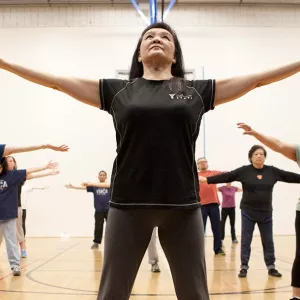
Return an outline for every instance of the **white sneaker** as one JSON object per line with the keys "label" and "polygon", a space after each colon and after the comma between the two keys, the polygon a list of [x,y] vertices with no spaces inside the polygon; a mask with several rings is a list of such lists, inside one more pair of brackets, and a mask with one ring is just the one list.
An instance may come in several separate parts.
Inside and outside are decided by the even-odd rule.
{"label": "white sneaker", "polygon": [[158,262],[154,262],[156,263],[152,264],[151,271],[155,273],[161,272]]}
{"label": "white sneaker", "polygon": [[14,266],[12,270],[13,274],[13,276],[20,276],[21,274],[21,270],[19,266]]}

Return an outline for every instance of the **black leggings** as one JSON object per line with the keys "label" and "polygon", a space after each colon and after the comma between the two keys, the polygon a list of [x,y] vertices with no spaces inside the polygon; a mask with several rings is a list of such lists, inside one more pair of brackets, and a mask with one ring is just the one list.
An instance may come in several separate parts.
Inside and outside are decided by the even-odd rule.
{"label": "black leggings", "polygon": [[26,234],[26,209],[22,209],[22,225],[24,234],[24,238]]}
{"label": "black leggings", "polygon": [[296,235],[296,255],[293,266],[292,273],[292,287],[299,288],[300,288],[300,211],[296,211],[296,219],[295,223]]}
{"label": "black leggings", "polygon": [[178,300],[209,300],[206,273],[206,268],[204,248],[204,234],[201,209],[186,210],[180,209],[124,209],[110,208],[105,237],[103,271],[97,300],[128,300],[139,268],[151,238],[152,232],[154,227],[158,227],[158,231],[160,242],[169,263]]}
{"label": "black leggings", "polygon": [[221,240],[223,241],[225,237],[225,228],[227,217],[229,216],[230,223],[231,229],[231,235],[232,241],[236,240],[235,223],[235,207],[228,207],[230,208],[224,207],[226,208],[222,208],[221,215]]}

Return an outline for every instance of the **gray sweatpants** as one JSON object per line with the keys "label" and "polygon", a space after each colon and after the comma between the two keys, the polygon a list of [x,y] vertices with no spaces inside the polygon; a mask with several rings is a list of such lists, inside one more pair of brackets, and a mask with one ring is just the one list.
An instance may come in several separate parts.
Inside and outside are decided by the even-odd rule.
{"label": "gray sweatpants", "polygon": [[98,296],[97,300],[128,300],[140,265],[149,243],[154,227],[158,227],[160,243],[169,263],[177,297],[180,300],[209,300],[207,284],[205,256],[204,249],[204,233],[201,209],[186,210],[180,209],[124,209],[110,208],[105,237],[104,260],[102,274]]}
{"label": "gray sweatpants", "polygon": [[20,260],[19,245],[17,241],[16,224],[16,220],[18,219],[11,219],[9,220],[0,220],[0,229],[3,233],[3,235],[5,240],[8,258],[10,265],[11,269],[16,266],[20,266]]}
{"label": "gray sweatpants", "polygon": [[157,233],[157,228],[156,226],[153,230],[149,245],[148,246],[148,258],[149,264],[153,265],[155,263],[159,262],[159,259],[157,249],[156,237]]}

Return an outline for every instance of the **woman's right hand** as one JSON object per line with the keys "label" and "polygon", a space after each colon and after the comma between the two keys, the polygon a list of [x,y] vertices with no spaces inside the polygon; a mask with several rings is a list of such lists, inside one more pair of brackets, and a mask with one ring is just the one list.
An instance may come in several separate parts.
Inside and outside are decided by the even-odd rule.
{"label": "woman's right hand", "polygon": [[67,184],[64,186],[67,188],[72,188],[73,187],[71,183]]}

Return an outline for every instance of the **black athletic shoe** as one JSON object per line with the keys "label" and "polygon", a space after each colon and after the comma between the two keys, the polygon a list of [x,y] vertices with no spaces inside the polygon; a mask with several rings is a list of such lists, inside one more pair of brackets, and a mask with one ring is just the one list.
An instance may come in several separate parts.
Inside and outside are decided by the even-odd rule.
{"label": "black athletic shoe", "polygon": [[245,269],[241,269],[239,275],[238,273],[238,277],[242,278],[246,278],[247,276],[247,270]]}
{"label": "black athletic shoe", "polygon": [[270,269],[268,272],[269,275],[274,277],[278,277],[278,278],[283,276],[281,275],[283,274],[281,274],[275,269]]}

